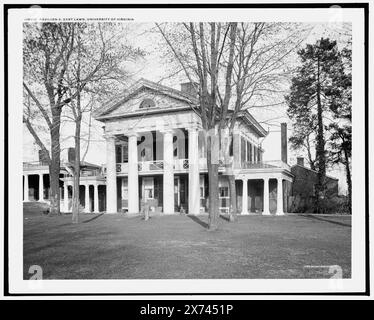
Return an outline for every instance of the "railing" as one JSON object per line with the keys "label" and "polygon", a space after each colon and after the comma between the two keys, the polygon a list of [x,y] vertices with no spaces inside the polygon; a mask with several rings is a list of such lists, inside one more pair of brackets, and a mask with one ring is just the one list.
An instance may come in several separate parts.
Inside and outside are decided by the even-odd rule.
{"label": "railing", "polygon": [[121,173],[128,172],[128,163],[117,163],[116,166],[116,171],[117,173]]}
{"label": "railing", "polygon": [[[250,162],[245,162],[241,164],[239,168],[237,166],[236,169],[262,169],[281,168],[286,170],[290,170],[290,166],[280,160],[270,160],[272,161]],[[147,172],[164,171],[164,160],[156,160],[154,161],[148,161],[138,162],[138,172]],[[190,164],[189,159],[174,159],[174,163],[173,167],[175,171],[188,171]],[[116,173],[128,174],[128,163],[116,163]],[[199,158],[199,170],[207,170],[207,158]],[[225,164],[223,160],[219,160],[219,171],[225,170]],[[102,165],[102,170],[103,174],[106,174],[106,165]]]}
{"label": "railing", "polygon": [[241,164],[241,168],[244,169],[255,169],[280,168],[288,170],[290,170],[290,166],[286,163],[280,160],[268,160],[270,161],[252,162],[245,162]]}
{"label": "railing", "polygon": [[39,161],[34,161],[30,162],[23,162],[23,168],[34,168],[42,166],[48,166],[48,163]]}
{"label": "railing", "polygon": [[162,171],[164,168],[164,164],[163,160],[157,160],[153,161],[148,161],[138,162],[138,171],[142,172],[143,171]]}
{"label": "railing", "polygon": [[175,159],[174,162],[174,170],[179,171],[188,170],[189,168],[189,160],[187,159]]}

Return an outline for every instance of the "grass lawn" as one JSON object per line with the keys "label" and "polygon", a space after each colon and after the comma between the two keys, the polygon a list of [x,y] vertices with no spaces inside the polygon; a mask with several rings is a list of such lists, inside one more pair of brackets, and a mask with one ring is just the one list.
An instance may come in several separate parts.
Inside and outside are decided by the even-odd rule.
{"label": "grass lawn", "polygon": [[25,206],[24,211],[24,278],[29,279],[28,269],[32,265],[40,265],[43,269],[43,279],[145,279],[169,278],[173,279],[190,278],[260,278],[328,278],[327,270],[305,268],[305,266],[338,265],[342,267],[344,279],[351,276],[351,218],[347,216],[240,216],[237,223],[230,223],[221,218],[218,232],[208,232],[205,227],[207,216],[192,217],[183,215],[151,217],[148,222],[139,217],[127,217],[123,215],[105,215],[82,214],[80,224],[72,225],[70,215],[66,215],[50,217],[41,215],[40,209]]}

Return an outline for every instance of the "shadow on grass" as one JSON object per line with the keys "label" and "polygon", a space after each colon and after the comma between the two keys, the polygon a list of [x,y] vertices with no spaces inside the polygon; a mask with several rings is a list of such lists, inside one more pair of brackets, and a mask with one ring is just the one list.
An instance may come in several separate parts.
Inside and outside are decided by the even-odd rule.
{"label": "shadow on grass", "polygon": [[220,218],[228,222],[230,222],[230,220],[229,216],[227,216],[220,214]]}
{"label": "shadow on grass", "polygon": [[326,219],[327,218],[318,217],[315,215],[309,215],[301,214],[300,216],[310,219],[313,219],[321,221],[327,222],[338,225],[346,227],[351,227],[351,224],[349,224],[337,221]]}
{"label": "shadow on grass", "polygon": [[95,220],[103,215],[103,213],[100,213],[102,214],[96,215],[93,217],[89,219],[82,221],[82,223],[87,223],[92,221]]}
{"label": "shadow on grass", "polygon": [[200,225],[206,229],[208,229],[208,225],[209,227],[208,223],[205,222],[199,219],[197,216],[193,215],[185,215],[189,218]]}

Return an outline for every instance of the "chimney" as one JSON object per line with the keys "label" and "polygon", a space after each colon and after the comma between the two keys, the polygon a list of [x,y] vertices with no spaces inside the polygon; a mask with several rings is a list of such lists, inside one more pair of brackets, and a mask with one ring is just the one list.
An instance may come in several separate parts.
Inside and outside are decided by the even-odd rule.
{"label": "chimney", "polygon": [[197,97],[198,91],[197,93],[198,83],[192,82],[187,82],[185,83],[181,83],[181,89],[180,91],[184,93],[188,94],[194,97]]}
{"label": "chimney", "polygon": [[287,123],[281,123],[281,160],[285,163],[287,163]]}
{"label": "chimney", "polygon": [[75,148],[71,147],[69,147],[68,150],[68,162],[72,163],[73,162],[75,161]]}
{"label": "chimney", "polygon": [[303,167],[304,167],[304,158],[302,157],[297,157],[297,165],[299,165]]}
{"label": "chimney", "polygon": [[39,150],[38,153],[39,158],[39,162],[43,165],[47,165],[48,163],[48,156],[43,150]]}

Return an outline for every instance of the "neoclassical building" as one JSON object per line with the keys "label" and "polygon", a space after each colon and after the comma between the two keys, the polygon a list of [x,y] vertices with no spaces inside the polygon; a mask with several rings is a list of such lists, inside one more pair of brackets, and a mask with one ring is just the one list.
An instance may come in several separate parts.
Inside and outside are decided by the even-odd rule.
{"label": "neoclassical building", "polygon": [[[180,91],[141,79],[113,103],[104,106],[96,113],[95,118],[104,124],[107,160],[103,170],[106,180],[106,213],[122,212],[135,213],[141,212],[143,203],[149,203],[152,211],[167,214],[178,212],[197,214],[208,211],[209,199],[206,148],[196,96],[190,83],[182,83]],[[287,196],[293,176],[287,163],[286,134],[282,135],[282,160],[270,161],[263,161],[263,149],[260,141],[267,135],[267,131],[259,124],[248,111],[240,113],[234,129],[234,137],[230,147],[230,154],[234,164],[233,168],[237,192],[237,204],[241,214],[257,213],[280,215],[287,211]],[[223,164],[219,169],[219,205],[221,212],[228,212],[230,208],[229,187]],[[282,133],[287,132],[282,124]]]}
{"label": "neoclassical building", "polygon": [[[105,198],[106,190],[105,183],[106,185],[105,177],[102,173],[102,167],[100,166],[83,161],[81,163],[80,183],[79,194],[81,210],[87,213],[95,213],[104,212],[106,203]],[[48,203],[50,199],[50,192],[49,169],[48,164],[39,153],[39,161],[23,162],[23,202],[35,202]],[[60,177],[60,207],[62,212],[72,212],[73,187],[73,175],[71,169],[72,163],[72,159],[61,160]],[[69,152],[74,153],[74,148],[69,148]]]}

